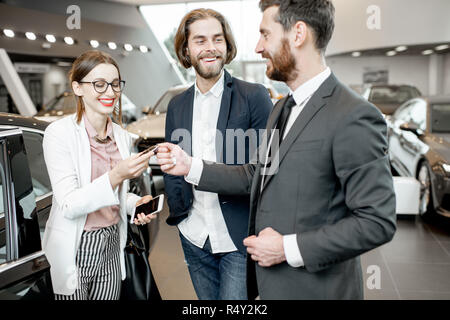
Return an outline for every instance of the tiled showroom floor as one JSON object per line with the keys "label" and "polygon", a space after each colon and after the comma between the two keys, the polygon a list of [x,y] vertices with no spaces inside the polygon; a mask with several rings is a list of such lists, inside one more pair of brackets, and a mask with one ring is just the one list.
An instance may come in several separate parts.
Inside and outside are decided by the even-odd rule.
{"label": "tiled showroom floor", "polygon": [[[385,300],[408,299],[450,299],[450,221],[439,217],[428,222],[424,222],[419,216],[400,216],[397,223],[398,227],[393,241],[364,254],[361,258],[365,284],[365,299],[370,300],[381,299]],[[150,261],[153,273],[163,300],[176,300],[180,299],[193,300],[197,298],[191,283],[189,274],[184,259],[176,227],[169,226],[164,222],[169,211],[166,203],[159,219],[160,229],[150,256]],[[381,275],[380,288],[369,289],[366,284],[377,284],[373,280],[374,270],[378,269]]]}

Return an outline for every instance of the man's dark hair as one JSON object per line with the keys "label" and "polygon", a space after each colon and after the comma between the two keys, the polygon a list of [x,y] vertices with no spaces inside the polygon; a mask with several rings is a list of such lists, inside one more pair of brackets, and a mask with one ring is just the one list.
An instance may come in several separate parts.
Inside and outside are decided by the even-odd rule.
{"label": "man's dark hair", "polygon": [[279,10],[278,17],[276,17],[276,21],[280,23],[285,31],[287,31],[291,29],[297,21],[303,21],[310,27],[311,27],[315,35],[315,41],[317,49],[324,52],[331,38],[334,28],[334,14],[335,10],[331,0],[261,0],[259,5],[262,12],[272,6],[278,6]]}

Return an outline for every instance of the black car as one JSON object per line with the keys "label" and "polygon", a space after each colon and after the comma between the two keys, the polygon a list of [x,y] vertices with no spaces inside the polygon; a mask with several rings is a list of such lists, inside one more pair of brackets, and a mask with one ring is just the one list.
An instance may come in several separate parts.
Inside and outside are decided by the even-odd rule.
{"label": "black car", "polygon": [[419,90],[415,87],[410,85],[399,85],[377,84],[371,84],[365,86],[362,95],[365,99],[374,104],[382,113],[386,115],[390,115],[394,113],[397,108],[403,103],[409,100],[420,96],[421,94]]}
{"label": "black car", "polygon": [[2,190],[0,209],[0,299],[16,300],[29,299],[53,299],[53,293],[50,276],[50,266],[41,247],[41,232],[43,232],[45,221],[48,216],[51,206],[52,194],[42,155],[42,133],[47,124],[36,120],[32,120],[17,116],[0,114],[0,179]]}
{"label": "black car", "polygon": [[392,166],[399,175],[417,178],[421,186],[419,205],[419,213],[423,215],[436,212],[450,218],[450,96],[440,96],[442,97],[418,98],[406,102],[387,120],[388,126],[389,154]]}

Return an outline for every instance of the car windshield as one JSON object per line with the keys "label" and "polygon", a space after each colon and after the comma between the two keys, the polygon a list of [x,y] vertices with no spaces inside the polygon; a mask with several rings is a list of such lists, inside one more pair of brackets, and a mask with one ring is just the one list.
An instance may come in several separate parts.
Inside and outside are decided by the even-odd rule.
{"label": "car windshield", "polygon": [[170,101],[174,96],[183,91],[184,90],[168,90],[158,101],[153,111],[153,113],[166,113],[167,111],[168,105]]}
{"label": "car windshield", "polygon": [[153,113],[165,113],[167,112],[167,108],[169,105],[170,100],[178,94],[186,90],[188,88],[179,88],[175,89],[171,89],[166,91],[158,101],[153,109]]}
{"label": "car windshield", "polygon": [[435,104],[431,106],[432,132],[439,133],[450,133],[450,103],[446,104]]}
{"label": "car windshield", "polygon": [[419,95],[413,88],[407,87],[373,87],[370,94],[369,101],[375,104],[380,103],[387,103],[400,104]]}

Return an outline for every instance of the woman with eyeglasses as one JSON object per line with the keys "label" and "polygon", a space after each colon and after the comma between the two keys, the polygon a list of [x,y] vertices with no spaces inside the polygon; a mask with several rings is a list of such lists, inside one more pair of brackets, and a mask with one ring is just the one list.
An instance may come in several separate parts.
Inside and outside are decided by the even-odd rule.
{"label": "woman with eyeglasses", "polygon": [[[121,280],[125,279],[124,249],[127,236],[127,214],[133,215],[136,206],[151,199],[150,195],[141,198],[128,192],[130,179],[137,177],[148,167],[148,162],[153,153],[130,155],[131,136],[121,126],[121,93],[126,82],[121,79],[118,65],[109,54],[94,50],[84,53],[75,60],[69,74],[70,82],[77,101],[77,111],[75,115],[63,118],[49,125],[45,132],[43,144],[45,159],[53,190],[53,203],[44,234],[43,247],[51,267],[51,278],[56,300],[117,300],[120,296]],[[149,223],[154,217],[138,213],[133,223],[142,224]],[[112,123],[111,116],[117,123]]]}

